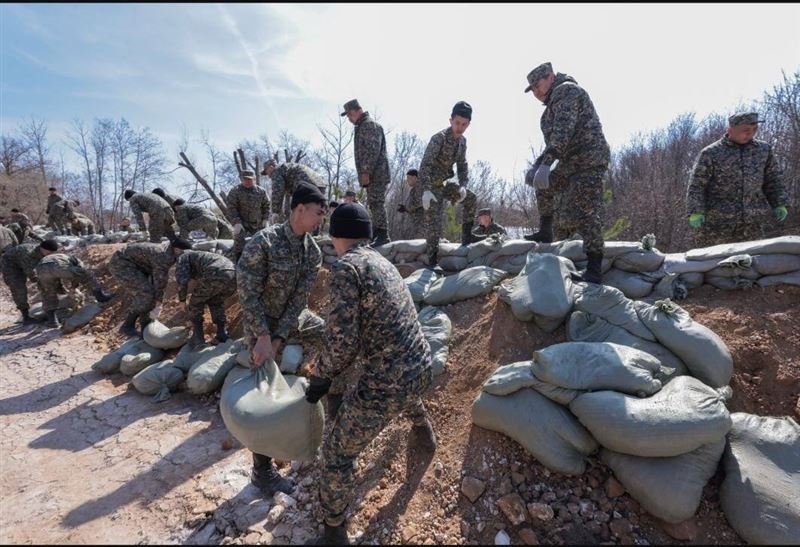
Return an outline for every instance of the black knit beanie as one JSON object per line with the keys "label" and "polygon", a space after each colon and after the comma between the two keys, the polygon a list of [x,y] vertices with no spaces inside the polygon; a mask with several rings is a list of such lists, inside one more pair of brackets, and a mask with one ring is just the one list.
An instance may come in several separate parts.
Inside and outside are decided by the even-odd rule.
{"label": "black knit beanie", "polygon": [[300,204],[317,203],[324,207],[327,205],[327,201],[325,197],[317,187],[307,183],[300,183],[292,195],[291,204],[291,209],[293,210]]}
{"label": "black knit beanie", "polygon": [[471,120],[472,116],[472,108],[470,104],[464,101],[460,101],[455,104],[452,111],[451,116],[459,116]]}
{"label": "black knit beanie", "polygon": [[124,192],[124,198],[125,200],[129,200],[132,196],[136,194],[136,192],[130,189],[129,189]]}
{"label": "black knit beanie", "polygon": [[59,249],[59,245],[57,241],[52,239],[48,239],[40,242],[40,247],[51,252],[55,252]]}
{"label": "black knit beanie", "polygon": [[330,236],[339,238],[356,239],[372,239],[372,224],[367,210],[360,203],[349,203],[339,205],[332,214],[330,220]]}

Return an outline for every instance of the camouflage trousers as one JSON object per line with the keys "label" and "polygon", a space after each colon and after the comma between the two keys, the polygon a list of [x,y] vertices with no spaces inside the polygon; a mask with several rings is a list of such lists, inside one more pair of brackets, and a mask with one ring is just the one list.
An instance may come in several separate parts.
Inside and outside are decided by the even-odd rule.
{"label": "camouflage trousers", "polygon": [[57,263],[41,263],[35,268],[38,279],[38,285],[42,294],[43,308],[45,312],[57,310],[59,306],[58,295],[66,293],[70,289],[75,289],[82,285],[87,287],[91,290],[99,290],[101,287],[94,274],[84,269],[82,265],[71,265],[66,267]]}
{"label": "camouflage trousers", "polygon": [[[443,186],[434,183],[431,191],[437,201],[432,201],[428,210],[424,212],[424,226],[427,243],[426,252],[431,268],[438,263],[438,253],[439,243],[443,230],[443,220],[446,204],[446,200],[455,203],[460,196],[458,184],[450,184]],[[473,191],[467,190],[466,196],[462,202],[462,218],[465,222],[474,221],[476,212],[477,198]]]}
{"label": "camouflage trousers", "polygon": [[251,237],[261,229],[260,227],[249,227],[243,225],[243,228],[238,235],[234,235],[233,240],[233,245],[228,256],[234,263],[238,262],[246,242],[247,237]]}
{"label": "camouflage trousers", "polygon": [[9,260],[4,254],[0,259],[0,266],[3,278],[11,293],[13,301],[19,311],[29,310],[28,300],[27,281],[27,277],[24,270]]}
{"label": "camouflage trousers", "polygon": [[208,306],[213,322],[224,324],[226,320],[224,304],[226,299],[235,294],[237,289],[235,271],[222,272],[213,278],[201,278],[192,292],[188,303],[187,310],[192,320],[198,319],[202,321],[205,306]]}
{"label": "camouflage trousers", "polygon": [[367,203],[373,227],[373,236],[376,230],[388,230],[388,225],[385,207],[385,199],[389,181],[385,180],[376,179],[370,181],[370,184],[366,187]]}
{"label": "camouflage trousers", "polygon": [[693,229],[694,235],[694,248],[706,247],[726,243],[757,240],[765,237],[765,222],[768,218],[765,214],[759,215],[754,211],[750,212],[750,223],[742,217],[745,215],[725,215],[712,211],[706,213],[706,221],[700,229]]}
{"label": "camouflage trousers", "polygon": [[399,390],[388,390],[380,392],[360,388],[348,394],[344,399],[331,427],[330,434],[322,444],[319,502],[326,523],[331,526],[338,526],[346,519],[346,512],[353,495],[355,483],[354,462],[363,449],[394,419],[402,414],[411,419],[414,425],[423,425],[427,418],[427,412],[422,401],[421,396],[432,381],[431,369],[427,368],[424,374]]}
{"label": "camouflage trousers", "polygon": [[217,217],[217,223],[218,233],[217,238],[222,239],[234,239],[233,228],[226,220]]}
{"label": "camouflage trousers", "polygon": [[549,188],[545,190],[537,189],[536,196],[540,216],[552,216],[555,240],[567,239],[579,232],[583,239],[583,249],[585,253],[602,253],[604,247],[602,214],[603,210],[603,180],[608,167],[596,167],[566,175],[558,169],[551,174]]}
{"label": "camouflage trousers", "polygon": [[216,217],[209,217],[201,216],[191,220],[185,225],[180,227],[180,233],[182,238],[188,238],[190,232],[196,230],[202,230],[206,235],[208,239],[217,239],[219,233],[218,224]]}
{"label": "camouflage trousers", "polygon": [[173,210],[170,208],[164,208],[151,213],[148,212],[149,217],[148,228],[150,242],[157,243],[161,242],[162,237],[166,236],[170,241],[174,240],[176,236],[174,230],[175,219]]}
{"label": "camouflage trousers", "polygon": [[95,233],[94,225],[91,221],[78,219],[72,221],[72,225],[73,234],[78,235],[90,235]]}
{"label": "camouflage trousers", "polygon": [[71,224],[64,212],[57,213],[50,213],[48,216],[48,222],[53,228],[57,230],[63,234],[67,234],[68,230],[71,228]]}
{"label": "camouflage trousers", "polygon": [[142,314],[147,313],[155,307],[155,292],[150,275],[141,270],[132,262],[116,254],[111,257],[108,266],[109,270],[119,284],[125,295],[123,302],[128,302],[128,312]]}
{"label": "camouflage trousers", "polygon": [[425,223],[425,217],[424,210],[418,209],[408,214],[412,226],[411,239],[422,239],[426,238]]}

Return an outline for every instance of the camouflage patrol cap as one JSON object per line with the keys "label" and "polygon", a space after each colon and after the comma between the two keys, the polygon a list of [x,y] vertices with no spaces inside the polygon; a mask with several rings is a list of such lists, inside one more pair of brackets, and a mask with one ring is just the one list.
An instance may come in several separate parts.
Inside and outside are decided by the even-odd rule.
{"label": "camouflage patrol cap", "polygon": [[482,208],[477,211],[477,216],[479,217],[483,215],[487,215],[491,216],[491,209],[489,208]]}
{"label": "camouflage patrol cap", "polygon": [[538,81],[543,78],[554,72],[553,71],[552,66],[550,62],[545,62],[532,70],[528,73],[527,78],[529,85],[525,88],[524,92],[531,91]]}
{"label": "camouflage patrol cap", "polygon": [[240,178],[255,178],[255,174],[253,170],[249,169],[242,169],[240,173]]}
{"label": "camouflage patrol cap", "polygon": [[729,117],[728,121],[730,126],[733,126],[745,124],[752,124],[763,123],[763,120],[759,120],[758,113],[752,112],[748,112],[746,113],[737,113]]}
{"label": "camouflage patrol cap", "polygon": [[347,190],[344,195],[346,197],[356,197],[357,195],[355,191],[353,190]]}
{"label": "camouflage patrol cap", "polygon": [[343,105],[344,110],[341,114],[342,117],[346,115],[349,111],[353,110],[357,110],[361,108],[361,107],[357,99],[352,99]]}

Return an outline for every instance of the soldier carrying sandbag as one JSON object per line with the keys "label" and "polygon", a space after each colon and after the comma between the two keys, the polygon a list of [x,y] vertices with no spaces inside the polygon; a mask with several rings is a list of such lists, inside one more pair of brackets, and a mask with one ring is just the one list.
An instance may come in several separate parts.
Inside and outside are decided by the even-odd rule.
{"label": "soldier carrying sandbag", "polygon": [[153,193],[138,193],[133,190],[129,189],[124,192],[124,199],[128,201],[131,209],[137,220],[140,231],[144,231],[145,224],[143,214],[147,212],[149,219],[147,227],[150,243],[160,243],[164,235],[171,241],[175,239],[175,235],[173,225],[175,221],[174,213],[169,203],[159,196]]}
{"label": "soldier carrying sandbag", "polygon": [[179,227],[180,237],[185,238],[189,237],[190,232],[197,230],[202,230],[208,239],[216,239],[219,233],[217,216],[207,208],[194,204],[188,204],[183,199],[179,198],[173,201],[173,207],[176,217],[176,221]]}

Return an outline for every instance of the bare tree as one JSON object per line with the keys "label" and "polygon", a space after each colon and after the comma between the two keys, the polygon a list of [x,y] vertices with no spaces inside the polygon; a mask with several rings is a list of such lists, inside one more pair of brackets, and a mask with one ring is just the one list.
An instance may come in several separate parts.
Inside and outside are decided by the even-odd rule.
{"label": "bare tree", "polygon": [[3,135],[0,139],[0,161],[4,174],[10,177],[17,173],[31,168],[29,158],[31,150],[28,142],[24,139],[15,137],[8,135]]}
{"label": "bare tree", "polygon": [[347,126],[343,117],[338,117],[330,120],[330,127],[317,126],[323,143],[314,153],[318,165],[327,177],[328,200],[334,195],[338,196],[341,189],[343,180],[348,182],[355,178],[353,170],[345,165],[353,157],[349,151],[354,135],[353,130]]}

